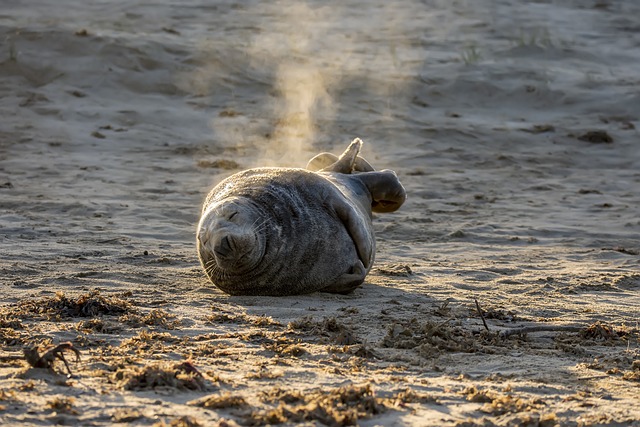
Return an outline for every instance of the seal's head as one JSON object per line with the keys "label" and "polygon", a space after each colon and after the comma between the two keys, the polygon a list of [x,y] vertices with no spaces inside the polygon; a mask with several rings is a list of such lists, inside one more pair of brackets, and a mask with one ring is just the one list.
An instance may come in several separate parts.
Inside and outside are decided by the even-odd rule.
{"label": "seal's head", "polygon": [[239,197],[231,197],[210,205],[205,208],[198,227],[197,236],[198,253],[203,266],[209,276],[213,279],[217,277],[225,277],[244,274],[259,264],[264,254],[265,248],[264,218],[255,204],[248,199]]}

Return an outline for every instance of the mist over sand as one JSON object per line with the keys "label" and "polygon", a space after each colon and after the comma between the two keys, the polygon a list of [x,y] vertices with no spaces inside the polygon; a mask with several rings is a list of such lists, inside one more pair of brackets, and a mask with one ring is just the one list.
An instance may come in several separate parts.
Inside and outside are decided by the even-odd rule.
{"label": "mist over sand", "polygon": [[[640,158],[639,141],[640,5],[631,1],[574,1],[242,2],[93,2],[8,1],[0,14],[0,217],[0,425],[281,425],[446,426],[499,425],[639,425]],[[378,169],[394,169],[407,190],[408,200],[398,213],[374,217],[378,246],[375,265],[365,284],[349,296],[314,294],[291,298],[229,297],[210,285],[198,264],[194,235],[202,201],[211,187],[229,174],[257,165],[302,166],[319,151],[341,152],[355,136],[364,139],[363,155]],[[38,353],[67,340],[82,354],[78,364],[66,353],[74,377],[66,379],[64,363],[55,360],[54,371],[29,367],[21,351],[37,346]],[[519,327],[534,328],[532,332],[504,337]]]}

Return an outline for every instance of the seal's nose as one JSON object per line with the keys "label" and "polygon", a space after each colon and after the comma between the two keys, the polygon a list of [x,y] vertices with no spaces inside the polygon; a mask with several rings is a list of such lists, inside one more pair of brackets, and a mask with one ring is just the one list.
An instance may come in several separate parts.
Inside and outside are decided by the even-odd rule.
{"label": "seal's nose", "polygon": [[229,258],[233,256],[234,249],[235,243],[232,235],[226,235],[219,239],[219,240],[214,246],[214,252],[217,257],[224,258]]}

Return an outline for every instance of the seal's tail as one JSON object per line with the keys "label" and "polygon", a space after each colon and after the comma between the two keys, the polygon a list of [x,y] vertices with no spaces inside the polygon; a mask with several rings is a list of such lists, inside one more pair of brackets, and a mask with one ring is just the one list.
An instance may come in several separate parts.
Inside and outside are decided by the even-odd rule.
{"label": "seal's tail", "polygon": [[374,171],[374,168],[363,158],[358,155],[363,143],[361,139],[355,138],[339,158],[332,153],[320,153],[310,160],[307,165],[307,169],[314,171],[333,172],[348,174],[355,172],[363,172]]}

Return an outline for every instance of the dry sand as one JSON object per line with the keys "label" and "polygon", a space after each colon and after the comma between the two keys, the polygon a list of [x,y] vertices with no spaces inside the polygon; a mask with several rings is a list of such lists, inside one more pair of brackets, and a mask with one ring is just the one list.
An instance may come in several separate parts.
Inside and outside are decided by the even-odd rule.
{"label": "dry sand", "polygon": [[[439,1],[279,2],[3,0],[0,14],[0,281],[2,288],[0,323],[0,425],[263,425],[267,423],[408,426],[539,425],[640,425],[640,140],[640,3],[633,1]],[[355,136],[365,139],[364,155],[377,167],[395,169],[408,192],[408,201],[399,212],[374,218],[379,244],[376,265],[365,285],[349,296],[318,294],[289,298],[228,297],[208,283],[197,262],[193,237],[201,203],[210,186],[234,171],[257,165],[301,166],[318,151],[339,151]],[[69,350],[65,353],[73,376],[66,379],[64,364],[57,359],[52,370],[28,367],[22,349],[37,347],[39,351],[69,340],[82,354],[78,364]],[[506,337],[498,333],[526,326],[570,327]],[[474,300],[478,301],[489,330],[485,329]]]}

